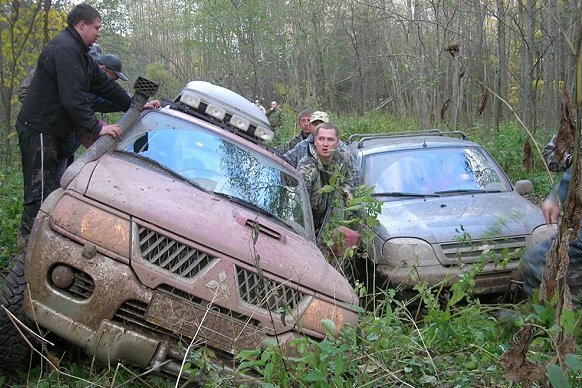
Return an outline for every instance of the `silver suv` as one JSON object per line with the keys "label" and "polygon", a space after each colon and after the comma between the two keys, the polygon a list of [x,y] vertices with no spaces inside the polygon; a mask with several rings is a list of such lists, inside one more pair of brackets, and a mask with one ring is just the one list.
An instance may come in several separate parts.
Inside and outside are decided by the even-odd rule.
{"label": "silver suv", "polygon": [[459,132],[443,132],[436,130],[414,132],[354,135],[349,140],[349,148],[358,161],[361,182],[374,187],[373,196],[382,202],[380,225],[373,229],[374,238],[368,252],[384,285],[409,291],[417,284],[449,286],[460,279],[460,275],[481,267],[476,276],[473,292],[477,294],[492,294],[504,292],[509,288],[512,272],[516,270],[525,248],[547,239],[555,230],[555,226],[546,225],[540,208],[516,192],[504,172],[488,152],[480,145],[467,140],[465,135]]}

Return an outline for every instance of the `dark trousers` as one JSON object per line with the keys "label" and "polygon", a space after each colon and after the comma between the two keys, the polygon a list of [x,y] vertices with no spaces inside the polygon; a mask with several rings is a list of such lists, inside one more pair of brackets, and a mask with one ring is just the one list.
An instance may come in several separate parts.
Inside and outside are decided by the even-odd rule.
{"label": "dark trousers", "polygon": [[[546,265],[546,255],[550,248],[555,238],[553,238],[537,245],[527,251],[522,260],[522,272],[524,283],[524,289],[528,295],[532,295],[535,289],[539,289],[541,284]],[[568,285],[572,288],[572,293],[577,295],[582,285],[582,229],[579,229],[576,239],[568,245],[568,254],[570,259],[566,277]]]}
{"label": "dark trousers", "polygon": [[49,135],[29,129],[21,122],[17,120],[16,127],[19,138],[19,147],[21,152],[24,187],[24,205],[18,238],[27,241],[36,216],[44,199],[60,185],[60,180],[67,166],[67,155],[63,155],[60,151],[60,143]]}

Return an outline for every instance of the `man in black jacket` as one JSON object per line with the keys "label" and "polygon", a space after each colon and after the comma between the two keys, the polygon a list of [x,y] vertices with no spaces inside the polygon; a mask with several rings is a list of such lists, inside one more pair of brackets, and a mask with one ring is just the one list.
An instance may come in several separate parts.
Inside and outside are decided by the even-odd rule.
{"label": "man in black jacket", "polygon": [[24,99],[16,124],[21,154],[24,183],[24,206],[21,224],[19,230],[18,243],[20,251],[26,247],[32,225],[42,202],[50,193],[59,187],[59,183],[67,164],[67,160],[75,151],[79,144],[77,140],[80,132],[84,130],[99,136],[109,135],[115,138],[120,134],[120,126],[112,124],[105,124],[97,119],[88,99],[88,94],[93,93],[121,106],[127,111],[132,99],[121,86],[107,76],[89,56],[89,48],[100,37],[101,19],[99,12],[88,4],[83,3],[74,7],[67,16],[67,28],[47,44],[40,54],[32,81]]}

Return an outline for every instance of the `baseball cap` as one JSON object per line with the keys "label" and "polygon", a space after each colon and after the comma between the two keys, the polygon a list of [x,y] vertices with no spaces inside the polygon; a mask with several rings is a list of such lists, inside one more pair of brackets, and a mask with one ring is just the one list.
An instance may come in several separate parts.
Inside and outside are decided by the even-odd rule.
{"label": "baseball cap", "polygon": [[89,54],[94,60],[98,60],[99,58],[103,53],[101,46],[96,43],[93,43],[90,48],[89,50]]}
{"label": "baseball cap", "polygon": [[129,80],[122,72],[122,63],[116,55],[110,54],[101,55],[96,61],[116,73],[119,78],[125,81]]}
{"label": "baseball cap", "polygon": [[314,111],[310,116],[310,122],[319,121],[321,121],[325,123],[329,122],[329,118],[327,113],[322,111]]}

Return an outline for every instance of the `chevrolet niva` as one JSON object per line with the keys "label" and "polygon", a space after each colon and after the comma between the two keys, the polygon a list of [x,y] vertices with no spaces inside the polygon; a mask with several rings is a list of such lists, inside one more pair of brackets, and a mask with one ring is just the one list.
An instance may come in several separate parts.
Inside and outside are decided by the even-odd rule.
{"label": "chevrolet niva", "polygon": [[[140,77],[136,82],[132,107],[119,119],[124,133],[117,139],[101,138],[68,168],[58,189],[45,200],[33,227],[26,255],[19,256],[3,287],[0,303],[30,327],[40,327],[79,347],[104,363],[124,362],[177,376],[189,346],[210,348],[226,366],[235,367],[234,356],[243,349],[257,349],[274,338],[283,347],[299,335],[322,340],[327,334],[321,320],[335,321],[336,330],[357,323],[358,301],[348,281],[326,261],[317,246],[306,187],[299,174],[264,144],[274,136],[266,117],[254,104],[230,90],[202,81],[189,82],[174,101],[165,101],[158,110],[140,112],[139,108],[158,87],[153,83]],[[30,349],[4,311],[0,309],[0,367],[27,365]]]}
{"label": "chevrolet niva", "polygon": [[472,294],[504,294],[513,283],[518,290],[520,281],[518,266],[525,249],[547,239],[555,233],[555,225],[546,225],[540,208],[516,192],[506,175],[494,159],[481,145],[467,140],[463,132],[445,132],[436,129],[401,133],[357,134],[350,137],[349,148],[355,157],[360,173],[360,182],[373,187],[372,195],[382,203],[377,226],[373,228],[373,241],[366,247],[373,266],[369,272],[375,272],[375,285],[399,289],[406,295],[420,282],[430,286],[447,287],[458,281],[463,274],[476,269]]}

